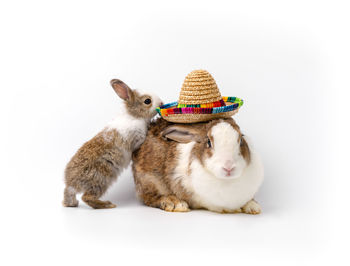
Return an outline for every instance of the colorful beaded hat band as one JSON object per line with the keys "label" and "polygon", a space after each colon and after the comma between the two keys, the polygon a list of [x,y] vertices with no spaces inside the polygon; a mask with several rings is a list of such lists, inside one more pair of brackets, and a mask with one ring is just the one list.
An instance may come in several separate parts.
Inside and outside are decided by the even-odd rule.
{"label": "colorful beaded hat band", "polygon": [[[212,114],[232,111],[239,108],[243,105],[243,100],[236,97],[224,97],[221,101],[213,103],[196,105],[181,105],[176,102],[166,104],[156,109],[158,113],[162,116],[166,116],[176,114]],[[231,105],[225,105],[225,102],[234,103]]]}
{"label": "colorful beaded hat band", "polygon": [[157,108],[157,112],[166,120],[177,123],[191,123],[207,121],[212,119],[230,117],[236,113],[243,104],[243,100],[236,97],[222,97],[214,80],[210,73],[204,70],[197,70],[191,72],[185,79],[180,94],[179,101],[170,103]]}

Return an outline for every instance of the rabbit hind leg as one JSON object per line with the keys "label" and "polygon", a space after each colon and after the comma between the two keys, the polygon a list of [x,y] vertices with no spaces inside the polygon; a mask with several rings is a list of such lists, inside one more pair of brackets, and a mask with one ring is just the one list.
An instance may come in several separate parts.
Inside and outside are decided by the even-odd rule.
{"label": "rabbit hind leg", "polygon": [[117,206],[109,201],[105,201],[99,200],[100,195],[97,195],[93,193],[87,192],[85,192],[82,197],[82,200],[91,207],[95,209],[116,208],[115,207]]}
{"label": "rabbit hind leg", "polygon": [[68,207],[77,207],[79,203],[79,202],[76,198],[76,192],[74,188],[69,186],[67,186],[64,190],[64,196],[63,203],[62,201],[63,206]]}
{"label": "rabbit hind leg", "polygon": [[152,207],[159,208],[166,211],[173,212],[186,212],[190,210],[188,204],[184,201],[179,199],[174,195],[171,192],[164,183],[164,181],[162,182],[156,177],[148,174],[139,179],[137,174],[135,180],[137,193],[141,200],[147,205]]}

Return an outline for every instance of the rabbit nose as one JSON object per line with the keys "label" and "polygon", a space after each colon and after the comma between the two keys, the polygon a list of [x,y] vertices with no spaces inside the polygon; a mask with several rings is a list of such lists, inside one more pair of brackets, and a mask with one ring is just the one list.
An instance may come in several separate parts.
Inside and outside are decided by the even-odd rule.
{"label": "rabbit nose", "polygon": [[234,162],[231,160],[227,160],[224,164],[223,168],[226,169],[228,169],[230,172],[234,167]]}
{"label": "rabbit nose", "polygon": [[228,177],[232,175],[232,171],[234,170],[234,167],[230,168],[231,169],[228,169],[224,167],[223,168],[224,172],[225,170],[225,175]]}
{"label": "rabbit nose", "polygon": [[224,166],[222,167],[225,172],[226,172],[226,176],[230,176],[235,167],[234,166],[234,162],[231,160],[227,160],[224,164]]}
{"label": "rabbit nose", "polygon": [[231,173],[234,169],[234,167],[228,168],[223,167],[223,170],[228,173]]}

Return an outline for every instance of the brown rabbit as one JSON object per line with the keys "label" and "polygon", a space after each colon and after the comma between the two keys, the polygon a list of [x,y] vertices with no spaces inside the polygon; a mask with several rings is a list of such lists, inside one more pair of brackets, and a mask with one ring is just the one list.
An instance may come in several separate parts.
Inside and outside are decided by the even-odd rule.
{"label": "brown rabbit", "polygon": [[203,208],[217,212],[242,212],[252,214],[258,214],[261,210],[259,205],[253,198],[263,181],[263,166],[260,158],[248,142],[246,137],[242,134],[239,127],[231,117],[227,119],[216,119],[206,123],[186,124],[174,124],[161,119],[151,123],[146,139],[139,149],[133,153],[133,170],[137,193],[139,197],[146,205],[159,208],[168,211],[188,211],[192,209]]}
{"label": "brown rabbit", "polygon": [[115,79],[111,81],[112,87],[120,98],[124,100],[125,105],[124,112],[120,114],[106,127],[99,133],[80,148],[67,165],[65,171],[65,185],[63,205],[66,207],[74,207],[78,206],[77,193],[83,193],[82,200],[92,207],[97,209],[104,208],[113,208],[117,206],[109,201],[102,201],[99,199],[106,191],[111,184],[130,163],[132,152],[138,148],[143,142],[146,136],[148,126],[151,119],[156,113],[156,108],[162,104],[160,99],[157,96],[149,94],[140,94],[137,90],[132,90],[122,81]]}

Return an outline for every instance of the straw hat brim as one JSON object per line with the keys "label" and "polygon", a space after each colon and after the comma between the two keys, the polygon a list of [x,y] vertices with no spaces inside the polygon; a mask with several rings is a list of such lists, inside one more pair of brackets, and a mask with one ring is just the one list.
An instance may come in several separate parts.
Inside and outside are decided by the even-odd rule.
{"label": "straw hat brim", "polygon": [[[235,97],[222,97],[225,102],[226,106],[213,108],[181,108],[177,108],[177,102],[169,103],[157,108],[157,112],[162,116],[162,118],[168,121],[176,123],[193,123],[209,121],[209,120],[221,118],[228,118],[232,116],[237,113],[239,109],[243,104],[243,100]],[[177,110],[179,113],[169,114],[169,109],[171,113],[171,110]],[[195,113],[200,112],[204,109],[205,111],[209,111],[212,113]],[[180,109],[186,109],[186,113],[183,113]],[[193,109],[191,113],[187,113]]]}

